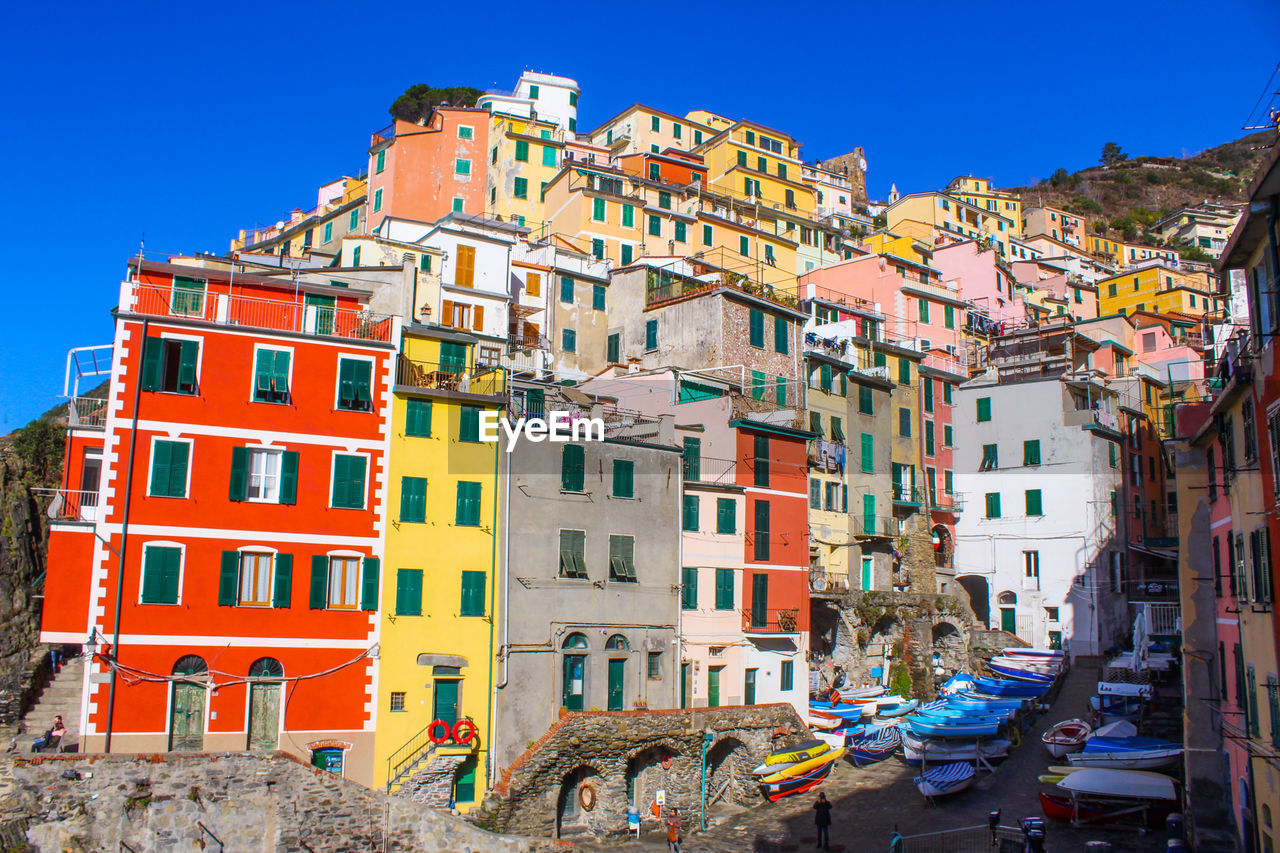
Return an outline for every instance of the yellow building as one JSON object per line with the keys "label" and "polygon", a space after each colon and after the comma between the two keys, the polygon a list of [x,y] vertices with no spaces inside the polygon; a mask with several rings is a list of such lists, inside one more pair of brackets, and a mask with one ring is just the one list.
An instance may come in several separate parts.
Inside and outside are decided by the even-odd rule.
{"label": "yellow building", "polygon": [[491,116],[489,159],[487,169],[487,193],[485,213],[487,217],[530,227],[534,239],[544,236],[545,213],[544,190],[559,172],[565,143],[565,133],[554,121],[521,118],[496,113]]}
{"label": "yellow building", "polygon": [[1134,311],[1150,311],[1158,313],[1179,313],[1197,315],[1216,312],[1222,309],[1221,299],[1213,293],[1214,287],[1205,273],[1187,273],[1162,265],[1152,265],[1143,268],[1124,272],[1098,282],[1099,313],[1103,316],[1120,313],[1128,314]]}
{"label": "yellow building", "polygon": [[591,143],[608,149],[612,157],[638,153],[656,153],[669,149],[691,150],[716,133],[711,128],[687,117],[682,117],[639,104],[635,104],[603,122],[588,135]]}
{"label": "yellow building", "polygon": [[924,242],[911,236],[901,236],[887,232],[879,232],[864,239],[860,248],[873,254],[910,260],[921,265],[930,266],[933,256],[933,248],[931,243]]}
{"label": "yellow building", "polygon": [[480,412],[497,412],[506,400],[504,371],[476,367],[473,336],[440,328],[409,324],[405,329],[397,369],[387,477],[387,516],[377,697],[375,783],[393,791],[414,783],[415,775],[426,769],[454,771],[452,801],[463,812],[479,803],[487,788],[490,744],[494,741],[490,702],[494,689],[498,515],[497,508],[497,444],[481,441]]}
{"label": "yellow building", "polygon": [[934,192],[923,192],[904,195],[888,206],[885,213],[888,231],[935,245],[939,237],[955,241],[987,238],[1002,257],[1008,257],[1009,240],[1014,236],[1015,220],[946,193]]}
{"label": "yellow building", "polygon": [[946,192],[953,197],[973,206],[1001,216],[1010,221],[1009,230],[1014,237],[1022,237],[1022,203],[1018,195],[992,188],[988,179],[965,176],[961,176],[951,180]]}
{"label": "yellow building", "polygon": [[704,157],[708,172],[709,188],[729,197],[794,212],[807,219],[814,220],[816,208],[816,188],[803,180],[802,162],[799,158],[799,144],[787,134],[751,122],[737,122],[720,131],[692,150]]}
{"label": "yellow building", "polygon": [[366,203],[367,181],[361,178],[345,177],[318,188],[317,207],[307,212],[295,208],[288,219],[267,227],[240,231],[230,246],[232,252],[275,254],[298,258],[313,254],[331,256],[340,252],[343,236],[364,234],[366,223]]}

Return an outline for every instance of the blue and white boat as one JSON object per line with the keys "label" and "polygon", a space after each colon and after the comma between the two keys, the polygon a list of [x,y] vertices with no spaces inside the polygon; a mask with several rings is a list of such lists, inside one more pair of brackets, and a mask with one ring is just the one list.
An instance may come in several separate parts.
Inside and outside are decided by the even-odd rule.
{"label": "blue and white boat", "polygon": [[1043,672],[1026,666],[1021,666],[993,658],[987,665],[989,669],[998,674],[1007,678],[1047,683],[1052,683],[1056,678],[1056,673]]}
{"label": "blue and white boat", "polygon": [[947,719],[916,716],[910,716],[905,719],[908,730],[917,736],[930,737],[948,737],[969,738],[993,736],[998,733],[1001,723],[996,721],[988,721],[980,719],[956,718]]}
{"label": "blue and white boat", "polygon": [[1047,692],[1049,685],[1002,679],[994,679],[979,677],[974,679],[974,688],[982,693],[995,696],[1038,697]]}
{"label": "blue and white boat", "polygon": [[879,702],[877,705],[876,716],[890,718],[903,716],[916,709],[919,704],[919,699],[914,699],[906,700],[900,699],[895,702]]}
{"label": "blue and white boat", "polygon": [[945,695],[952,695],[972,688],[974,677],[966,673],[957,673],[949,678],[941,687],[941,692]]}
{"label": "blue and white boat", "polygon": [[969,787],[976,776],[975,768],[970,764],[963,762],[952,762],[927,769],[914,778],[915,785],[926,798],[950,795]]}
{"label": "blue and white boat", "polygon": [[869,764],[886,759],[896,751],[901,743],[900,730],[895,726],[886,726],[876,731],[850,737],[847,742],[848,754],[855,765]]}
{"label": "blue and white boat", "polygon": [[1169,767],[1178,763],[1183,753],[1182,746],[1178,743],[1152,738],[1135,737],[1127,738],[1094,737],[1085,742],[1084,751],[1066,756],[1072,766],[1095,767],[1129,770],[1155,770]]}
{"label": "blue and white boat", "polygon": [[1007,756],[1012,742],[1005,738],[959,739],[952,738],[938,739],[917,736],[904,729],[901,734],[903,757],[908,763],[919,764],[954,761],[998,760]]}

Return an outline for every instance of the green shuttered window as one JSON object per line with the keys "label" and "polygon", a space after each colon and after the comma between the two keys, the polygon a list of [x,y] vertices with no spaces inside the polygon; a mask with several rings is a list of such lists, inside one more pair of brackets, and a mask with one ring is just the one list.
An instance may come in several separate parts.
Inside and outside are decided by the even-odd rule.
{"label": "green shuttered window", "polygon": [[406,421],[405,432],[406,436],[421,437],[429,437],[431,433],[432,404],[430,400],[408,399],[406,403]]}
{"label": "green shuttered window", "polygon": [[734,534],[736,530],[736,502],[731,498],[717,498],[717,524],[716,533],[721,534]]}
{"label": "green shuttered window", "polygon": [[458,481],[457,488],[455,522],[456,526],[479,526],[481,513],[481,483],[464,481]]}
{"label": "green shuttered window", "polygon": [[696,532],[699,530],[699,518],[700,500],[699,496],[687,494],[683,496],[683,531]]}
{"label": "green shuttered window", "polygon": [[754,505],[754,518],[755,522],[754,539],[754,559],[758,561],[766,561],[770,559],[770,502],[765,500],[755,500]]}
{"label": "green shuttered window", "polygon": [[627,460],[614,460],[612,466],[612,493],[615,498],[634,498],[634,462]]}
{"label": "green shuttered window", "polygon": [[479,571],[462,571],[461,576],[461,599],[459,616],[485,616],[485,601],[486,573]]}
{"label": "green shuttered window", "polygon": [[683,567],[682,572],[681,604],[682,610],[693,610],[697,609],[698,593],[698,568]]}
{"label": "green shuttered window", "polygon": [[397,569],[395,611],[397,616],[422,616],[422,607],[423,571],[419,569]]}
{"label": "green shuttered window", "polygon": [[584,492],[585,480],[585,450],[581,445],[569,444],[563,448],[561,465],[562,483],[561,487],[563,491],[572,492]]}
{"label": "green shuttered window", "polygon": [[733,569],[727,568],[717,568],[715,576],[715,610],[735,610],[735,573]]}
{"label": "green shuttered window", "polygon": [[987,422],[991,420],[991,399],[988,397],[977,398],[976,405],[976,417],[978,422]]}
{"label": "green shuttered window", "polygon": [[259,349],[256,354],[254,388],[253,398],[255,402],[282,403],[289,401],[289,378],[290,352],[281,350]]}
{"label": "green shuttered window", "polygon": [[361,411],[366,412],[372,410],[371,391],[372,362],[354,359],[340,358],[338,376],[338,409],[348,411]]}
{"label": "green shuttered window", "polygon": [[580,579],[587,579],[588,575],[585,563],[585,531],[579,530],[563,530],[559,530],[560,538],[560,552],[559,571],[560,577]]}
{"label": "green shuttered window", "polygon": [[1043,515],[1042,499],[1042,492],[1038,489],[1026,490],[1025,495],[1025,503],[1026,515],[1031,516],[1039,516]]}
{"label": "green shuttered window", "polygon": [[144,554],[141,602],[145,604],[177,604],[179,584],[181,573],[181,549],[169,547],[147,546]]}
{"label": "green shuttered window", "polygon": [[186,497],[189,452],[191,445],[187,442],[156,440],[153,445],[149,495],[159,497],[171,497],[182,498]]}
{"label": "green shuttered window", "polygon": [[366,489],[366,473],[367,459],[361,455],[334,454],[331,506],[335,508],[363,509],[365,505]]}
{"label": "green shuttered window", "polygon": [[480,442],[479,429],[479,420],[480,408],[472,406],[461,406],[459,413],[459,441],[476,443]]}
{"label": "green shuttered window", "polygon": [[401,496],[400,519],[401,523],[425,523],[425,512],[427,480],[422,477],[402,477],[401,488]]}

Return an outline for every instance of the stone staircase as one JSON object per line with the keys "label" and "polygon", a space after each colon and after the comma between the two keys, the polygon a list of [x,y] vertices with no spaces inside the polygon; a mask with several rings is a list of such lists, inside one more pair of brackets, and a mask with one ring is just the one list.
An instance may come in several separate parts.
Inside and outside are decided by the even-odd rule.
{"label": "stone staircase", "polygon": [[77,751],[79,742],[79,728],[84,666],[83,657],[75,656],[64,662],[60,672],[54,675],[39,694],[35,703],[22,720],[17,738],[19,752],[29,752],[33,742],[50,727],[55,716],[62,715],[67,732],[59,747],[59,751]]}

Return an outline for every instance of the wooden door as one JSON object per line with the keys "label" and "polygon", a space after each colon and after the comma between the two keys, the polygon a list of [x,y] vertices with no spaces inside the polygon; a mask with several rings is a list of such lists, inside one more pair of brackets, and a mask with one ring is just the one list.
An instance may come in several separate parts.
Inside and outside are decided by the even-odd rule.
{"label": "wooden door", "polygon": [[625,659],[609,659],[608,664],[608,710],[623,710],[625,678]]}
{"label": "wooden door", "polygon": [[248,748],[252,750],[275,750],[278,746],[280,690],[280,684],[276,683],[255,684],[250,685],[250,698]]}
{"label": "wooden door", "polygon": [[1001,630],[1011,633],[1015,633],[1016,627],[1015,610],[1012,608],[1001,608]]}
{"label": "wooden door", "polygon": [[585,667],[585,655],[566,655],[564,661],[562,704],[568,711],[582,711],[584,707]]}
{"label": "wooden door", "polygon": [[173,687],[170,727],[170,751],[202,751],[205,713],[205,688],[203,684],[184,682],[174,682]]}
{"label": "wooden door", "polygon": [[720,703],[720,678],[723,667],[710,667],[708,670],[708,707],[718,707]]}
{"label": "wooden door", "polygon": [[458,719],[459,681],[455,680],[436,680],[434,684],[433,713],[433,720],[441,720],[452,726]]}
{"label": "wooden door", "polygon": [[756,704],[756,691],[757,669],[753,668],[749,668],[745,670],[744,679],[744,704],[751,705]]}

